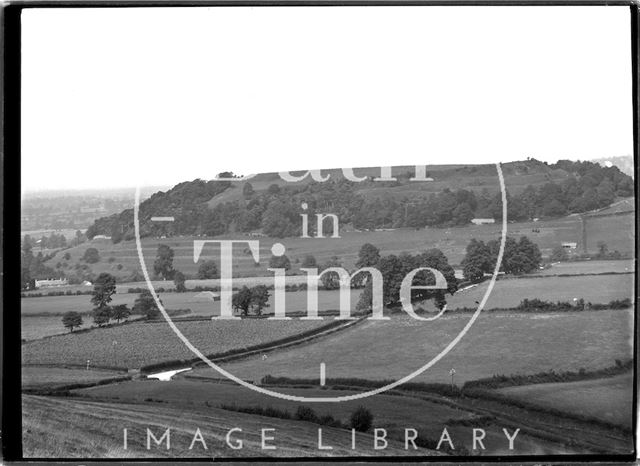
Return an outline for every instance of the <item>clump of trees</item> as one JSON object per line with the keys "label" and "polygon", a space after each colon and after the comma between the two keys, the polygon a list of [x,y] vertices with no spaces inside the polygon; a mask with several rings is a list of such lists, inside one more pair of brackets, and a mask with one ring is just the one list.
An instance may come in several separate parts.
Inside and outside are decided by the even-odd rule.
{"label": "clump of trees", "polygon": [[175,271],[173,267],[174,252],[172,248],[165,244],[160,244],[157,249],[156,258],[154,262],[154,273],[158,276],[165,280],[169,279],[169,280],[173,279]]}
{"label": "clump of trees", "polygon": [[96,263],[100,261],[100,257],[99,252],[96,248],[90,247],[85,252],[82,258],[83,260],[89,264],[91,264]]}
{"label": "clump of trees", "polygon": [[374,418],[373,414],[368,409],[363,406],[359,406],[351,415],[349,424],[351,428],[356,430],[360,432],[366,432],[372,427]]}
{"label": "clump of trees", "polygon": [[200,264],[197,275],[197,279],[214,279],[219,278],[219,274],[217,266],[214,260],[205,260]]}
{"label": "clump of trees", "polygon": [[[441,310],[446,304],[446,293],[453,295],[458,290],[458,282],[455,277],[455,273],[446,256],[438,249],[431,249],[415,255],[404,253],[397,255],[380,256],[378,249],[368,243],[361,248],[358,263],[367,263],[381,272],[383,280],[383,305],[393,308],[400,306],[400,287],[407,274],[417,268],[425,267],[437,270],[445,277],[447,289],[412,289],[410,298],[412,303],[433,300],[436,306]],[[372,304],[373,290],[371,280],[367,280],[365,287],[356,306],[357,310],[365,310],[370,309]],[[413,280],[413,286],[426,286],[435,284],[435,278],[432,272],[424,270],[417,273]]]}
{"label": "clump of trees", "polygon": [[268,287],[264,285],[259,285],[251,288],[244,286],[232,295],[232,308],[236,311],[240,312],[243,316],[248,316],[250,311],[261,316],[263,308],[270,307],[268,302],[270,295]]}
{"label": "clump of trees", "polygon": [[[160,315],[160,311],[153,296],[149,290],[145,288],[139,295],[134,302],[132,310],[134,314],[144,315],[148,320],[157,319]],[[162,303],[161,299],[159,303]]]}
{"label": "clump of trees", "polygon": [[[501,264],[500,271],[509,274],[516,274],[529,273],[539,268],[542,257],[539,247],[526,236],[522,236],[518,242],[512,237],[506,237],[504,252]],[[461,263],[465,279],[475,282],[482,279],[484,275],[493,273],[497,262],[500,245],[500,240],[493,240],[486,243],[473,237],[466,249],[466,254]]]}
{"label": "clump of trees", "polygon": [[83,322],[82,315],[75,311],[68,311],[62,316],[62,320],[63,326],[73,332],[73,329],[82,326]]}

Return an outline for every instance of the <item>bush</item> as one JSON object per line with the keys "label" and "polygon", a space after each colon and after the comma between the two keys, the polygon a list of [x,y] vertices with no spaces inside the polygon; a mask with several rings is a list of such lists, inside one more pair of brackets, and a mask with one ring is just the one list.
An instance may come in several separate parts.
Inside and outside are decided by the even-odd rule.
{"label": "bush", "polygon": [[91,264],[99,262],[100,258],[98,250],[95,248],[88,248],[85,252],[83,256],[83,260],[86,262]]}
{"label": "bush", "polygon": [[318,417],[314,410],[307,406],[299,406],[295,414],[294,418],[298,420],[306,421],[311,422],[318,422]]}
{"label": "bush", "polygon": [[355,431],[364,432],[368,431],[371,427],[373,423],[374,415],[366,408],[360,405],[351,415],[350,420],[350,424],[351,428],[357,430]]}

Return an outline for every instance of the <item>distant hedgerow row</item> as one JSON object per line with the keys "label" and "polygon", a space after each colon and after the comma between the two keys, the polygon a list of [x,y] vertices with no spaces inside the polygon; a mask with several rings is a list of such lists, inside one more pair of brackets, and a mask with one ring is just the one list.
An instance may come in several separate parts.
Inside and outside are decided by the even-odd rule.
{"label": "distant hedgerow row", "polygon": [[480,388],[485,389],[496,389],[508,387],[543,383],[570,382],[615,376],[629,371],[633,366],[633,360],[622,361],[617,358],[616,365],[592,371],[587,371],[583,368],[576,372],[574,371],[556,372],[552,370],[529,375],[495,375],[491,377],[465,382],[463,390]]}

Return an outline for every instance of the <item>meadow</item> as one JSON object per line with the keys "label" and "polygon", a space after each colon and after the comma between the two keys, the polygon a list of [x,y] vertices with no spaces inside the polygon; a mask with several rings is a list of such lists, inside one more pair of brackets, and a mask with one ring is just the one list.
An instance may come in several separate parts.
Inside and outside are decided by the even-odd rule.
{"label": "meadow", "polygon": [[[76,390],[74,394],[108,402],[116,400],[123,403],[139,403],[149,399],[175,406],[203,405],[213,407],[224,405],[234,405],[240,407],[262,406],[275,408],[293,413],[302,405],[311,408],[320,416],[330,415],[348,425],[349,417],[356,408],[363,406],[374,414],[374,426],[386,428],[389,435],[402,438],[405,426],[417,429],[421,436],[431,439],[438,439],[445,425],[457,445],[463,445],[471,451],[472,445],[470,431],[464,424],[482,417],[472,409],[468,409],[449,403],[406,395],[383,394],[358,400],[335,403],[303,403],[284,400],[263,395],[243,387],[227,383],[211,383],[180,378],[169,382],[158,382],[150,380],[142,380]],[[482,423],[487,432],[486,451],[482,454],[495,454],[505,449],[505,440],[500,423]],[[279,392],[308,397],[345,396],[357,393],[350,390],[328,390],[317,388],[296,389],[292,388],[277,388]],[[517,454],[533,453],[549,446],[539,439],[528,437],[523,433],[517,440]]]}
{"label": "meadow", "polygon": [[[104,366],[134,368],[170,360],[192,359],[196,357],[173,332],[165,321],[154,323],[136,322],[84,332],[76,332],[28,342],[22,345],[22,364],[74,364],[84,366],[88,358],[93,366]],[[328,320],[311,321],[293,320],[286,323],[261,319],[244,319],[240,321],[210,321],[176,322],[178,327],[194,346],[205,354],[215,354],[268,342],[294,335],[328,324]]]}
{"label": "meadow", "polygon": [[[282,242],[287,248],[286,253],[292,263],[291,274],[300,273],[300,263],[306,254],[313,254],[321,265],[333,256],[338,256],[345,267],[352,268],[357,260],[357,253],[363,244],[369,242],[378,247],[383,255],[438,248],[448,257],[450,265],[458,265],[464,256],[466,246],[472,238],[488,241],[500,237],[501,224],[494,224],[451,228],[400,229],[391,231],[342,231],[339,239],[308,239],[295,237],[282,239],[244,236],[240,234],[216,237],[215,239],[233,239],[260,240],[260,264],[256,266],[248,249],[240,245],[234,249],[233,273],[235,277],[273,276],[267,269],[271,246],[276,242]],[[135,241],[124,241],[114,245],[108,239],[91,241],[64,251],[71,256],[69,260],[64,260],[60,252],[46,264],[54,267],[59,262],[68,265],[62,270],[71,270],[75,263],[84,263],[81,259],[86,249],[90,247],[98,248],[101,259],[99,263],[89,265],[94,273],[108,272],[123,280],[134,271],[141,270]],[[526,235],[538,244],[543,254],[547,255],[563,241],[582,241],[580,216],[569,216],[564,218],[508,224],[508,235],[516,237]],[[632,254],[634,250],[635,215],[629,215],[593,218],[588,221],[589,251],[594,252],[598,241],[605,241],[610,251],[618,250],[622,253]],[[193,241],[207,239],[203,237],[172,237],[168,238],[142,238],[142,249],[147,269],[152,271],[158,244],[167,244],[175,251],[174,267],[194,278],[199,265],[193,263]],[[219,263],[219,248],[214,245],[207,245],[203,251],[203,260],[212,259]]]}
{"label": "meadow", "polygon": [[108,371],[102,370],[58,367],[36,366],[23,366],[21,371],[22,383],[22,387],[31,389],[50,388],[78,383],[90,383],[112,379],[122,378],[126,374],[121,371]]}
{"label": "meadow", "polygon": [[[281,457],[399,455],[406,453],[402,442],[390,441],[387,450],[373,450],[373,435],[360,433],[356,435],[356,450],[351,450],[351,432],[329,427],[323,427],[323,440],[335,448],[330,451],[318,450],[318,425],[307,422],[261,417],[199,405],[175,407],[156,403],[104,403],[68,398],[40,397],[27,395],[22,398],[23,422],[23,444],[24,456],[30,458],[135,458],[182,457],[216,459],[223,457]],[[159,438],[167,426],[171,426],[171,449],[167,450],[164,446],[146,450],[146,429],[150,428]],[[260,428],[275,428],[274,443],[277,450],[262,450]],[[243,448],[235,451],[226,445],[225,438],[228,431],[237,427],[242,429],[234,438],[243,440]],[[200,442],[196,442],[193,449],[188,449],[198,426],[207,445],[206,451]],[[420,448],[413,453],[421,456],[434,455],[438,453]],[[128,428],[128,449],[123,449],[123,428]]]}
{"label": "meadow", "polygon": [[[25,340],[33,340],[49,336],[68,333],[68,329],[62,325],[61,316],[68,311],[84,312],[82,329],[86,329],[92,326],[90,295],[79,296],[65,296],[26,298],[21,298],[21,338]],[[199,297],[197,292],[176,293],[172,292],[159,293],[160,298],[167,309],[190,309],[191,313],[179,316],[175,320],[196,316],[216,316],[220,314],[220,301],[212,301],[205,297]],[[307,306],[307,297],[306,292],[286,292],[286,308],[288,312],[306,312]],[[318,290],[318,310],[339,310],[339,291]],[[125,304],[131,309],[138,294],[122,294],[118,293],[113,296],[112,305]],[[354,309],[362,290],[351,290],[351,308]],[[269,306],[263,310],[264,315],[272,313],[274,308],[274,297],[272,291],[268,302]],[[132,316],[129,320],[141,318],[140,316]]]}
{"label": "meadow", "polygon": [[[484,309],[499,308],[512,308],[518,306],[522,300],[536,298],[547,301],[566,301],[573,302],[573,298],[582,299],[586,302],[599,303],[607,303],[612,300],[618,300],[629,298],[634,302],[634,274],[616,275],[555,277],[533,278],[509,278],[497,280]],[[458,292],[452,296],[447,296],[448,309],[465,308],[477,308],[476,302],[481,301],[489,285],[489,280],[472,288]]]}
{"label": "meadow", "polygon": [[[631,357],[633,331],[632,310],[536,314],[516,313],[486,313],[481,315],[462,340],[447,355],[413,381],[451,383],[450,368],[456,369],[454,383],[461,384],[467,381],[496,375],[525,374],[551,370],[559,371],[603,368],[614,364],[615,359],[625,360]],[[446,315],[433,322],[419,322],[400,314],[393,316],[391,321],[368,321],[301,346],[275,351],[268,354],[268,358],[252,357],[223,364],[224,368],[241,378],[257,380],[268,374],[275,376],[319,378],[320,362],[326,363],[326,378],[353,377],[379,380],[400,378],[418,369],[443,350],[468,322],[471,314]],[[194,371],[193,376],[218,378],[220,374],[208,368],[200,368]]]}
{"label": "meadow", "polygon": [[633,378],[631,373],[614,377],[565,383],[552,383],[528,385],[504,388],[495,391],[508,397],[534,404],[580,415],[593,417],[611,423],[618,424],[630,429],[632,425],[633,401]]}
{"label": "meadow", "polygon": [[567,262],[554,263],[551,267],[535,272],[535,275],[587,274],[592,273],[633,273],[635,270],[635,260],[595,260]]}

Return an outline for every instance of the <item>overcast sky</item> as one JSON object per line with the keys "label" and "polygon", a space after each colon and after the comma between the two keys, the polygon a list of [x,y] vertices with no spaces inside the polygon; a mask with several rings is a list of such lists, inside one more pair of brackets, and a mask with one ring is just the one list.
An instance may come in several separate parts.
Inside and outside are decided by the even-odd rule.
{"label": "overcast sky", "polygon": [[172,184],[196,178],[210,179],[224,169],[243,174],[295,169],[441,163],[488,163],[533,157],[547,161],[632,154],[631,57],[629,7],[423,7],[217,8],[99,9],[33,9],[23,12],[22,175],[23,190],[93,188]]}

